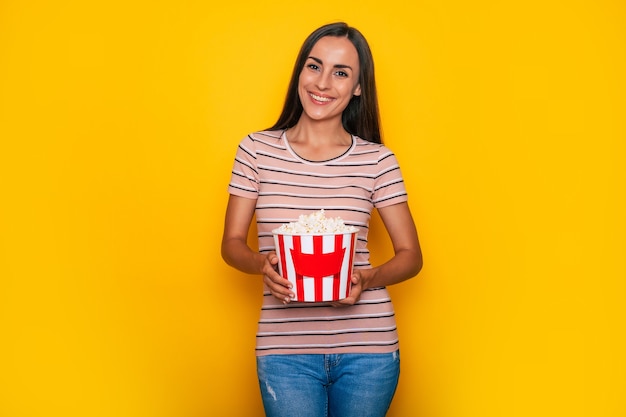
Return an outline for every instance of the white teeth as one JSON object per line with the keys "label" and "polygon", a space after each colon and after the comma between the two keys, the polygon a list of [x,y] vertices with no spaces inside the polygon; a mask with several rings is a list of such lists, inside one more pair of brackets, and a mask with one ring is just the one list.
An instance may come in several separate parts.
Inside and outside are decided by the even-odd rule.
{"label": "white teeth", "polygon": [[331,98],[321,97],[311,93],[310,96],[317,101],[327,102],[332,100]]}

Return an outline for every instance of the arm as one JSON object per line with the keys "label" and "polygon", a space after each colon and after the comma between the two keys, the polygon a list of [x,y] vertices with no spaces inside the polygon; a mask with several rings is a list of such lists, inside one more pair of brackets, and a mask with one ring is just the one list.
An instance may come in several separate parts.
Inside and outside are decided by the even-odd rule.
{"label": "arm", "polygon": [[363,290],[370,288],[392,285],[408,279],[418,274],[422,267],[422,255],[416,228],[407,202],[380,208],[379,213],[392,242],[394,252],[394,256],[380,266],[369,269],[363,269],[355,270],[353,274],[351,296],[336,303],[339,305],[350,305],[355,303],[359,298]]}
{"label": "arm", "polygon": [[227,264],[245,273],[263,275],[264,281],[273,295],[285,303],[296,295],[290,289],[292,284],[276,272],[276,266],[278,262],[278,258],[274,252],[262,254],[252,250],[247,243],[248,232],[254,213],[256,204],[256,200],[231,195],[228,202],[225,218],[224,229],[221,246],[221,256]]}

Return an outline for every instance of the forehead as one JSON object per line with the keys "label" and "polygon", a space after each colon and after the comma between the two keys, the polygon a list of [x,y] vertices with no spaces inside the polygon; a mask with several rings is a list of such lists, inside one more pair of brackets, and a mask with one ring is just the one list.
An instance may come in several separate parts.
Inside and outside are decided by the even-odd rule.
{"label": "forehead", "polygon": [[325,64],[330,65],[340,64],[345,65],[349,65],[354,68],[358,63],[358,54],[356,48],[349,39],[345,37],[326,36],[317,41],[317,42],[313,47],[309,55],[321,59]]}

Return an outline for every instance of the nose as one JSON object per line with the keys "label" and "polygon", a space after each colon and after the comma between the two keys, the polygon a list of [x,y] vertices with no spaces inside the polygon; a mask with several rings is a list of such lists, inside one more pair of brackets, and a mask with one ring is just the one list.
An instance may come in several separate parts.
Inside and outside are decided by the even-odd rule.
{"label": "nose", "polygon": [[328,88],[329,88],[331,80],[330,81],[331,74],[330,72],[322,71],[319,75],[316,81],[316,85],[320,90],[324,90]]}

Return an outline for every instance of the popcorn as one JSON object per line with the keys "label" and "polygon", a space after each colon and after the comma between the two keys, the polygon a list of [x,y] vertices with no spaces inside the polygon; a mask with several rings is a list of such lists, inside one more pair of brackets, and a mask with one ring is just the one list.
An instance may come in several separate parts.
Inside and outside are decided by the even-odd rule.
{"label": "popcorn", "polygon": [[345,225],[343,220],[339,217],[331,218],[327,218],[325,215],[324,208],[308,215],[300,215],[297,221],[283,224],[278,228],[273,231],[277,233],[296,234],[331,234],[353,233],[357,231],[357,227]]}
{"label": "popcorn", "polygon": [[327,218],[323,209],[308,215],[300,215],[297,221],[284,224],[278,228],[272,231],[278,260],[278,270],[281,275],[292,283],[292,287],[295,294],[293,301],[307,302],[322,302],[339,300],[349,296],[352,287],[351,282],[357,239],[358,228],[345,225],[341,217]]}

